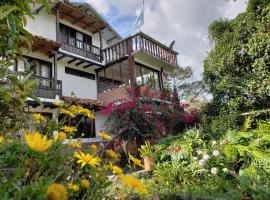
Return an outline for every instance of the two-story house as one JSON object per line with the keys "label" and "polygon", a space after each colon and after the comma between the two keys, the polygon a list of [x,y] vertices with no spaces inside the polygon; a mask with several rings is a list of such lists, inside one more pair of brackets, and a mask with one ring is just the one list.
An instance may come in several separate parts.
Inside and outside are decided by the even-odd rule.
{"label": "two-story house", "polygon": [[[95,140],[97,132],[104,128],[103,126],[105,118],[98,113],[101,106],[112,101],[129,98],[125,87],[130,86],[132,95],[136,96],[135,89],[136,85],[140,84],[151,87],[154,90],[161,91],[163,88],[163,72],[170,70],[177,66],[177,52],[176,52],[147,35],[141,32],[124,39],[120,36],[92,6],[86,3],[71,3],[67,1],[58,1],[53,3],[51,13],[41,5],[36,5],[33,9],[34,19],[28,19],[28,23],[26,28],[32,35],[33,41],[32,52],[24,51],[25,58],[29,61],[33,79],[37,80],[37,86],[35,90],[35,94],[43,103],[43,107],[30,99],[28,102],[30,112],[38,112],[49,117],[54,117],[58,114],[53,102],[64,101],[74,102],[88,108],[94,110],[97,119],[93,120],[86,119],[81,122],[77,135],[83,134],[85,141]],[[21,71],[25,70],[25,63],[17,60],[15,69]]]}

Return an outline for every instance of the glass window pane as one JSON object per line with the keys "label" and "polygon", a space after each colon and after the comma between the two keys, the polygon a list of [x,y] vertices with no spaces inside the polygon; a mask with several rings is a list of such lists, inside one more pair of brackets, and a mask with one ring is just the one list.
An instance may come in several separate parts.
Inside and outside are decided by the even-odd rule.
{"label": "glass window pane", "polygon": [[143,84],[142,80],[141,67],[141,66],[136,65],[136,82],[138,85],[142,85]]}

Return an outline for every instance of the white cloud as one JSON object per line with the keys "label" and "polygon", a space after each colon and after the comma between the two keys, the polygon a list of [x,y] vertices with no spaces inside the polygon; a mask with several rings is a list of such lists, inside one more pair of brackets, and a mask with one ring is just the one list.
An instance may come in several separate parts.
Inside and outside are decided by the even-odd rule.
{"label": "white cloud", "polygon": [[[174,49],[179,52],[179,63],[181,66],[185,66],[189,65],[193,67],[196,77],[200,79],[200,75],[203,71],[203,61],[210,47],[208,39],[208,26],[215,20],[219,18],[227,18],[232,19],[239,13],[244,11],[246,7],[245,0],[231,1],[228,2],[224,0],[145,0],[145,23],[141,30],[165,44],[168,45],[175,39],[176,43]],[[86,0],[90,3],[106,16],[113,25],[117,28],[120,33],[125,34],[130,33],[130,28],[134,22],[132,21],[123,21],[124,17],[136,16],[142,4],[142,0]]]}

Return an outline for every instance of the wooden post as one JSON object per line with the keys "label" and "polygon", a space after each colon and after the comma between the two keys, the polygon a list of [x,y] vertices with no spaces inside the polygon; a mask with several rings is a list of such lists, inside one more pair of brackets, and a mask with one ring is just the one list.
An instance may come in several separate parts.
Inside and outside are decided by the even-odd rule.
{"label": "wooden post", "polygon": [[56,96],[57,92],[57,53],[55,53],[53,59],[54,57],[53,61],[54,65],[54,87],[53,85],[54,89],[54,93]]}
{"label": "wooden post", "polygon": [[160,74],[160,88],[162,92],[164,88],[163,74],[163,68],[161,68],[161,70],[159,74]]}
{"label": "wooden post", "polygon": [[131,92],[131,97],[137,97],[136,90],[136,73],[135,62],[133,54],[132,39],[129,39],[128,44],[128,57],[129,73],[130,78]]}
{"label": "wooden post", "polygon": [[102,36],[101,30],[99,30],[99,34],[100,46],[100,59],[101,63],[103,60],[103,56],[102,51],[103,47]]}
{"label": "wooden post", "polygon": [[56,41],[59,42],[60,40],[60,33],[59,18],[59,10],[57,7],[55,11],[56,13]]}

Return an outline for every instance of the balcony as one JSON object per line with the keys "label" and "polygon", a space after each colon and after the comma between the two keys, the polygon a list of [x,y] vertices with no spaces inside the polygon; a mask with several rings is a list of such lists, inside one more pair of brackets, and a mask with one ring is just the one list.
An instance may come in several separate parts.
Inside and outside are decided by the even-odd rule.
{"label": "balcony", "polygon": [[45,98],[55,99],[56,95],[58,95],[60,99],[62,96],[62,81],[58,80],[56,82],[54,79],[42,77],[36,76],[31,76],[31,79],[36,81],[36,87],[34,90],[33,95],[38,97]]}
{"label": "balcony", "polygon": [[129,53],[133,53],[140,52],[145,53],[169,65],[174,67],[177,66],[177,57],[178,53],[157,41],[152,38],[149,36],[141,32],[140,32],[136,34],[118,42],[108,47],[103,50],[103,56],[106,64],[107,63],[111,63],[116,62],[127,57]]}
{"label": "balcony", "polygon": [[61,48],[64,50],[69,52],[86,58],[91,59],[98,62],[101,62],[101,49],[93,45],[80,40],[63,34],[61,33],[59,36],[60,41],[62,44]]}

